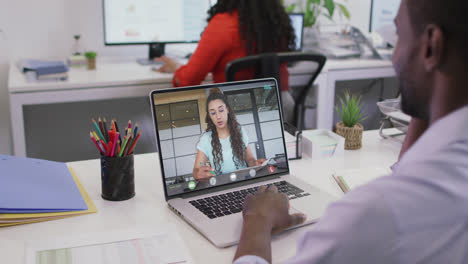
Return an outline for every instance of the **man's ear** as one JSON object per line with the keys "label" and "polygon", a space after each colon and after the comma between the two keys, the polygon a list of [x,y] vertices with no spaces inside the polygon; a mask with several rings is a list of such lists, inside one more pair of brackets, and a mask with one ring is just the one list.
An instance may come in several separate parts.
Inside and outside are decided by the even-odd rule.
{"label": "man's ear", "polygon": [[426,26],[423,35],[423,39],[422,46],[424,54],[424,66],[427,71],[432,71],[438,68],[442,64],[444,56],[446,42],[445,41],[445,36],[443,32],[439,26],[432,24]]}

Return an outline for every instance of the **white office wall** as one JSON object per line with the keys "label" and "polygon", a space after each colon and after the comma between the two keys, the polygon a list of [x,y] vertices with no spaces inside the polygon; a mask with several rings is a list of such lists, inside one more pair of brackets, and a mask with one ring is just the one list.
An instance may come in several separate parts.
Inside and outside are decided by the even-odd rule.
{"label": "white office wall", "polygon": [[8,59],[7,52],[7,45],[6,40],[3,33],[0,31],[0,154],[10,154],[12,149],[10,127],[9,108],[9,104],[7,86]]}
{"label": "white office wall", "polygon": [[19,57],[59,58],[65,56],[69,51],[71,40],[68,36],[70,16],[71,11],[68,4],[72,1],[54,0],[43,0],[39,1],[29,0],[18,0],[14,1],[0,0],[0,29],[4,32],[0,34],[0,153],[5,154],[11,154],[12,152],[10,117],[9,116],[9,102],[7,88],[7,80],[9,60],[13,60]]}

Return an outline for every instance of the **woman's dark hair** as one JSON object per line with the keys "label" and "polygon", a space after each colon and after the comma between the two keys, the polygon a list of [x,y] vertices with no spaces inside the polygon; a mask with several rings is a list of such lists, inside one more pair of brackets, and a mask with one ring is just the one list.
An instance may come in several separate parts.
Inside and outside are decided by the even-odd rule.
{"label": "woman's dark hair", "polygon": [[290,19],[283,6],[280,0],[218,0],[216,4],[208,11],[209,16],[208,23],[216,14],[228,12],[231,13],[238,9],[240,27],[239,32],[241,40],[245,41],[246,50],[249,55],[270,52],[281,52],[295,50],[295,34]]}
{"label": "woman's dark hair", "polygon": [[237,169],[247,165],[245,154],[245,149],[246,147],[242,139],[241,128],[239,124],[236,119],[234,112],[229,103],[226,96],[218,90],[212,89],[208,97],[206,105],[206,116],[205,120],[208,125],[206,130],[207,132],[211,131],[211,137],[212,153],[214,161],[214,169],[216,170],[217,174],[221,173],[221,162],[223,162],[223,156],[221,144],[219,138],[215,124],[212,121],[210,117],[208,106],[210,102],[218,99],[223,101],[228,111],[228,125],[230,133],[230,141],[232,149],[233,155],[233,160],[235,165]]}

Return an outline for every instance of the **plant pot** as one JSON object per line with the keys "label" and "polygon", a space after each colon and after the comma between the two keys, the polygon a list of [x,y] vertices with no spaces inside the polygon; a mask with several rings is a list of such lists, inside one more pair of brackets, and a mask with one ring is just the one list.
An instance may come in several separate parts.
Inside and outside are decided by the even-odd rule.
{"label": "plant pot", "polygon": [[339,135],[343,136],[345,139],[345,149],[348,150],[356,150],[361,148],[362,146],[362,141],[363,127],[361,124],[357,124],[353,127],[352,128],[344,126],[343,122],[340,122],[336,124],[336,133]]}
{"label": "plant pot", "polygon": [[89,58],[87,59],[88,65],[88,70],[92,70],[96,69],[96,58]]}

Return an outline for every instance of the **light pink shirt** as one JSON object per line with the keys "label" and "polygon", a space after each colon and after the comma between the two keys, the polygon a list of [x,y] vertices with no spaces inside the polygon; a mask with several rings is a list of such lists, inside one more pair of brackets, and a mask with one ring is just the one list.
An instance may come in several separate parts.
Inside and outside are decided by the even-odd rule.
{"label": "light pink shirt", "polygon": [[[366,185],[347,193],[344,198],[332,204],[319,222],[298,241],[297,254],[285,263],[332,263],[389,264],[402,263],[413,264],[418,263],[439,264],[443,263],[464,264],[468,263],[468,107],[464,107],[436,122],[429,129],[403,157],[391,175],[382,177]],[[267,263],[264,259],[254,256],[245,256],[238,259],[235,264]]]}

